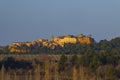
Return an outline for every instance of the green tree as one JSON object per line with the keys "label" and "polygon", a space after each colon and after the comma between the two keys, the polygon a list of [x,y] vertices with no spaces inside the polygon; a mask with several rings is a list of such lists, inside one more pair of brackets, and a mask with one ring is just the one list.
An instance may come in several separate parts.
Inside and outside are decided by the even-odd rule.
{"label": "green tree", "polygon": [[9,46],[5,46],[7,47],[4,47],[4,52],[5,54],[9,54],[10,53],[9,48]]}
{"label": "green tree", "polygon": [[107,79],[114,79],[116,77],[116,73],[114,67],[111,65],[110,64],[107,68],[106,75],[105,74],[106,78]]}
{"label": "green tree", "polygon": [[59,72],[62,71],[64,71],[66,66],[67,61],[67,57],[64,55],[63,54],[60,58],[58,68],[59,66]]}
{"label": "green tree", "polygon": [[95,69],[100,66],[102,65],[102,63],[99,58],[99,56],[95,54],[94,56],[93,54],[93,57],[90,63],[89,62],[89,67],[93,69]]}
{"label": "green tree", "polygon": [[73,55],[70,61],[72,66],[73,66],[77,65],[78,61],[78,56],[77,55]]}

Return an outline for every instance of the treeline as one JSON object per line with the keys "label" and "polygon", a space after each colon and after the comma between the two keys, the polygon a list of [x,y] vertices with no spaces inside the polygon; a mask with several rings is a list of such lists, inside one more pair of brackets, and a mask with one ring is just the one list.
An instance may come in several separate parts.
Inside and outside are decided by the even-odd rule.
{"label": "treeline", "polygon": [[[5,80],[5,75],[7,76],[9,75],[10,80],[18,80],[13,78],[19,77],[19,80],[119,80],[120,78],[120,57],[117,53],[116,55],[107,53],[108,52],[102,52],[98,54],[94,53],[90,53],[82,55],[60,55],[60,59],[56,60],[40,60],[36,59],[30,60],[18,60],[12,57],[9,57],[4,59],[0,61],[0,69],[1,67],[0,74],[1,74],[0,77],[1,80]],[[2,79],[3,77],[1,76],[4,76],[4,79]],[[7,78],[6,80],[8,80]]]}
{"label": "treeline", "polygon": [[41,53],[56,54],[84,54],[92,52],[100,53],[101,52],[105,52],[105,51],[114,54],[112,53],[116,54],[119,54],[120,50],[120,37],[116,37],[118,38],[115,38],[109,41],[107,40],[101,40],[101,41],[97,43],[96,41],[96,43],[86,44],[82,44],[78,43],[74,44],[69,43],[65,44],[65,46],[64,47],[58,46],[53,49],[50,49],[52,48],[42,46],[38,47],[31,48],[30,53],[34,54],[35,53]]}
{"label": "treeline", "polygon": [[[25,50],[29,52],[20,52],[20,54],[39,54],[43,53],[50,54],[83,54],[94,51],[95,52],[99,53],[102,52],[106,51],[110,53],[119,54],[120,50],[120,37],[117,37],[109,41],[107,40],[101,40],[100,42],[96,42],[89,44],[85,44],[75,43],[77,44],[67,43],[63,46],[65,47],[57,46],[53,49],[49,47],[41,45],[37,46],[34,47],[34,46],[29,47],[25,46],[18,47],[19,50]],[[10,46],[6,46],[3,50],[0,50],[0,53],[3,54],[9,54],[10,52],[8,48]],[[13,54],[16,53],[15,51]]]}

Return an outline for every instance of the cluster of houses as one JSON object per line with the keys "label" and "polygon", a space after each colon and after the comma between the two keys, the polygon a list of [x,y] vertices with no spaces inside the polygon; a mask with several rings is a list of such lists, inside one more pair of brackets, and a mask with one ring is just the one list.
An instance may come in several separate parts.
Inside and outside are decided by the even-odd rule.
{"label": "cluster of houses", "polygon": [[[51,40],[41,39],[41,38],[36,41],[26,42],[13,42],[13,43],[9,45],[9,48],[10,52],[27,52],[27,49],[23,49],[20,47],[24,47],[28,48],[38,46],[46,46],[52,48],[50,49],[54,49],[57,45],[58,46],[64,47],[65,43],[71,43],[75,44],[78,43],[85,44],[89,44],[95,41],[94,40],[94,39],[90,37],[92,36],[86,36],[82,34],[81,34],[76,36],[70,35],[68,35],[56,37],[52,37],[52,39]],[[29,48],[28,51],[29,53]]]}

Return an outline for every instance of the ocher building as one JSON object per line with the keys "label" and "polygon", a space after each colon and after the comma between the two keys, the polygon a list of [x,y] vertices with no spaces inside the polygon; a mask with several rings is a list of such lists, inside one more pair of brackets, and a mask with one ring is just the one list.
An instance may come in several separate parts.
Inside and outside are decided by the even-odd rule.
{"label": "ocher building", "polygon": [[10,46],[9,44],[9,48],[10,52],[27,52],[29,51],[24,49],[21,49],[20,51],[19,47],[23,48],[22,47],[24,46],[22,45],[27,46],[28,50],[29,49],[29,48],[31,45],[35,47],[35,46],[40,45],[46,46],[52,48],[50,49],[54,49],[56,46],[61,45],[59,46],[64,47],[65,43],[70,43],[75,44],[76,43],[89,44],[93,42],[95,40],[89,36],[86,36],[82,34],[81,34],[77,36],[69,35],[56,37],[54,38],[53,36],[51,42],[50,40],[42,39],[41,38],[36,41],[26,42],[13,42]]}
{"label": "ocher building", "polygon": [[33,44],[31,42],[27,42],[25,43],[27,47],[29,47]]}
{"label": "ocher building", "polygon": [[92,39],[88,37],[84,37],[82,38],[77,38],[78,40],[78,42],[85,44],[90,44],[92,41]]}
{"label": "ocher building", "polygon": [[18,52],[16,53],[24,52],[28,52],[26,50],[22,50],[14,47],[9,47],[10,52]]}
{"label": "ocher building", "polygon": [[63,47],[65,43],[76,43],[77,41],[78,40],[74,37],[70,36],[61,36],[63,37],[58,37],[53,39],[54,41],[55,42],[59,44],[59,45]]}

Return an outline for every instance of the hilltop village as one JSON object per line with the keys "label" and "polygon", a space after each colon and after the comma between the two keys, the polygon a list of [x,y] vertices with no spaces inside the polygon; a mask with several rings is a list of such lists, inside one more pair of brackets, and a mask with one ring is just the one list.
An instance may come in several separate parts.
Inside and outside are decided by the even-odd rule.
{"label": "hilltop village", "polygon": [[45,46],[50,48],[53,49],[57,46],[65,47],[63,46],[67,43],[77,44],[75,43],[85,44],[89,44],[95,41],[94,40],[94,39],[90,37],[92,36],[86,36],[82,34],[80,34],[76,36],[70,35],[61,36],[55,37],[51,37],[51,40],[43,39],[41,38],[36,41],[26,42],[13,42],[13,43],[9,45],[9,51],[12,52],[29,52],[29,49],[26,48],[29,48],[39,46],[40,47],[41,46]]}

